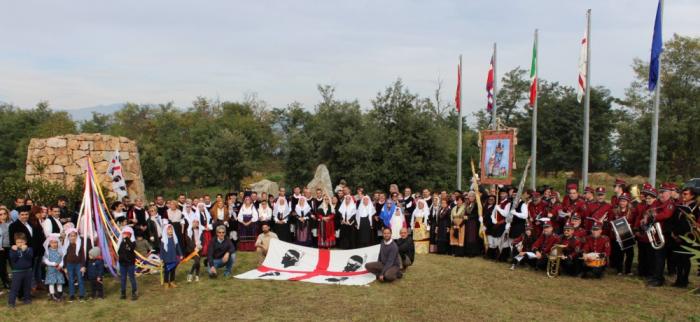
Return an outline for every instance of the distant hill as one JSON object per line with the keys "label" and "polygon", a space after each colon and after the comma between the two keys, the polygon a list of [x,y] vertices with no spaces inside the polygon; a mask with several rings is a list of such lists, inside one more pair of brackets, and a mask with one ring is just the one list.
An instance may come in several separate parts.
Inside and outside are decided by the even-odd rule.
{"label": "distant hill", "polygon": [[97,112],[103,114],[110,114],[120,109],[124,106],[124,103],[116,103],[112,104],[104,105],[99,105],[91,107],[80,108],[76,109],[59,109],[69,113],[74,121],[80,121],[91,120],[93,112]]}

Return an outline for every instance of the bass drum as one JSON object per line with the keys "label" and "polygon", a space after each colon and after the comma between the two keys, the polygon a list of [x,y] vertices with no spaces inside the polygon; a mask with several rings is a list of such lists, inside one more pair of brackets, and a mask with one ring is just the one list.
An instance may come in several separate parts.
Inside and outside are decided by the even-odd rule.
{"label": "bass drum", "polygon": [[622,250],[625,250],[629,248],[634,246],[636,242],[634,234],[626,218],[622,217],[612,221],[612,227],[615,234],[616,235],[616,239]]}

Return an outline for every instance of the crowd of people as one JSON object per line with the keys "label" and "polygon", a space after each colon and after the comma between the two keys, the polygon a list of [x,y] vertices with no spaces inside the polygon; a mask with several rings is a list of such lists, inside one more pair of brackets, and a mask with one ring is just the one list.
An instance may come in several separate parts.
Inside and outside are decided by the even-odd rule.
{"label": "crowd of people", "polygon": [[[184,193],[169,201],[158,195],[152,202],[126,197],[110,205],[110,214],[121,230],[116,249],[122,299],[126,298],[127,278],[131,284],[132,300],[138,299],[136,275],[149,273],[149,269],[136,266],[136,255],[155,256],[162,261],[164,288],[175,288],[176,264],[186,256],[193,262],[187,273],[187,282],[198,282],[202,263],[212,279],[222,267],[224,276],[230,276],[238,251],[257,251],[259,263],[264,260],[271,238],[310,247],[351,249],[381,244],[379,258],[365,267],[383,282],[399,279],[415,259],[414,254],[435,254],[484,258],[509,263],[512,270],[522,267],[546,271],[555,260],[565,275],[600,278],[608,269],[619,275],[635,275],[646,279],[650,286],[663,286],[666,273],[676,276],[673,286],[687,288],[691,256],[680,251],[691,242],[686,237],[700,239],[700,211],[696,205],[697,191],[665,182],[658,189],[646,183],[637,196],[623,180],[615,180],[611,201],[606,200],[606,187],[584,187],[582,196],[576,183],[567,185],[564,197],[550,187],[544,186],[536,191],[519,191],[513,186],[497,186],[490,189],[483,185],[466,192],[432,191],[425,189],[415,193],[408,187],[401,192],[396,184],[390,185],[388,192],[366,193],[360,186],[353,191],[343,182],[332,193],[295,186],[289,195],[283,187],[275,194],[259,193],[249,190],[224,195],[188,197]],[[0,277],[4,290],[9,288],[8,305],[13,308],[18,297],[28,304],[37,290],[46,289],[51,300],[62,301],[64,284],[68,289],[68,301],[83,300],[87,297],[85,283],[89,282],[91,298],[104,298],[103,281],[106,269],[99,247],[83,246],[76,226],[78,214],[68,209],[66,197],[49,206],[34,205],[31,199],[17,198],[13,207],[0,206]],[[615,228],[623,217],[632,234],[625,239]],[[8,263],[13,277],[8,275]],[[636,257],[636,271],[632,266]]]}

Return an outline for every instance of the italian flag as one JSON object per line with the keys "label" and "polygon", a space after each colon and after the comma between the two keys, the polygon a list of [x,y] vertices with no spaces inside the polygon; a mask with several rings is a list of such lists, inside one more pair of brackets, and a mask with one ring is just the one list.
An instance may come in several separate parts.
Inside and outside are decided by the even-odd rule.
{"label": "italian flag", "polygon": [[532,60],[530,72],[530,78],[531,82],[530,87],[530,92],[529,103],[530,109],[534,107],[537,96],[538,85],[537,76],[537,45],[535,42],[533,45]]}

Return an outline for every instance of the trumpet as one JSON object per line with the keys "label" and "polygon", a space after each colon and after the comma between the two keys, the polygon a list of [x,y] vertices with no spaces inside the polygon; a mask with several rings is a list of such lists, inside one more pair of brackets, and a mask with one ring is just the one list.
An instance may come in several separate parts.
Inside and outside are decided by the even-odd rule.
{"label": "trumpet", "polygon": [[680,208],[679,208],[682,215],[689,225],[690,231],[683,236],[689,240],[691,244],[700,242],[700,227],[697,223],[694,216],[693,216],[692,212],[687,212]]}
{"label": "trumpet", "polygon": [[646,233],[650,243],[653,249],[657,250],[663,248],[665,244],[665,239],[662,230],[661,223],[654,221],[654,217],[655,209],[649,209],[646,214],[648,223],[644,229]]}

